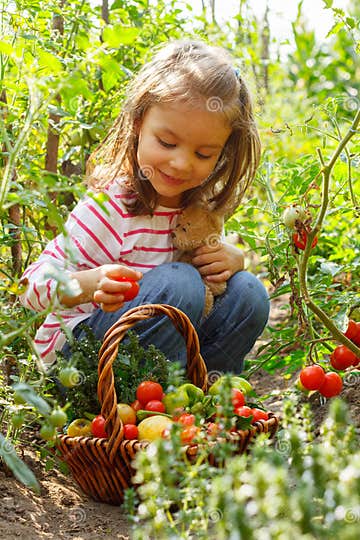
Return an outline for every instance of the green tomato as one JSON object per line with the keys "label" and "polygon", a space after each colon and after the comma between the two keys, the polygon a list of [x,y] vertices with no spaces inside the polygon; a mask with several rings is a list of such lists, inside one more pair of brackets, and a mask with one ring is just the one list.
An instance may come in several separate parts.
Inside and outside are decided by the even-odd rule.
{"label": "green tomato", "polygon": [[177,409],[183,410],[188,406],[190,401],[187,392],[179,387],[176,391],[166,394],[162,401],[164,403],[167,413],[172,415]]}
{"label": "green tomato", "polygon": [[66,412],[59,408],[55,408],[51,413],[49,418],[49,422],[52,426],[57,427],[63,427],[67,421],[67,416]]}
{"label": "green tomato", "polygon": [[44,423],[41,427],[40,431],[39,433],[41,438],[48,441],[53,439],[55,435],[56,432],[55,427],[47,423]]}
{"label": "green tomato", "polygon": [[23,425],[25,417],[24,412],[17,412],[13,414],[11,418],[11,422],[14,428],[18,429]]}
{"label": "green tomato", "polygon": [[70,366],[62,369],[59,374],[59,380],[64,387],[72,388],[73,387],[78,385],[81,379],[80,374],[80,372],[74,367]]}

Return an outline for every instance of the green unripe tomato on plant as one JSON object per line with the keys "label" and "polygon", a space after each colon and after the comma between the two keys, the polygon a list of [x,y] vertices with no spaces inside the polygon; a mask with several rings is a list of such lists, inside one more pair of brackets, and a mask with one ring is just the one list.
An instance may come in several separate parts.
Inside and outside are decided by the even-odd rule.
{"label": "green unripe tomato on plant", "polygon": [[63,427],[67,421],[67,416],[66,412],[59,408],[55,408],[51,413],[49,418],[49,422],[52,426],[57,427]]}
{"label": "green unripe tomato on plant", "polygon": [[55,427],[49,424],[49,423],[44,423],[41,427],[39,433],[41,438],[47,441],[52,440],[54,437],[56,432]]}
{"label": "green unripe tomato on plant", "polygon": [[74,367],[73,366],[69,366],[62,369],[59,374],[59,380],[64,387],[72,388],[73,387],[78,385],[81,380],[80,372]]}
{"label": "green unripe tomato on plant", "polygon": [[23,425],[25,418],[24,412],[20,411],[14,413],[11,418],[11,423],[15,429],[18,429]]}

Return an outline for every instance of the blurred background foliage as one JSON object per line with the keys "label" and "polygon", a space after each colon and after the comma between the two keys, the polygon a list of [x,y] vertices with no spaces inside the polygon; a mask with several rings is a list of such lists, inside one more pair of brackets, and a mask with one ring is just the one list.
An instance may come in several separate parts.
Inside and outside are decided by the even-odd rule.
{"label": "blurred background foliage", "polygon": [[[296,267],[299,258],[291,247],[290,234],[281,221],[286,205],[297,203],[305,205],[315,216],[321,202],[321,165],[316,149],[320,148],[326,162],[353,121],[360,102],[359,31],[360,5],[354,0],[350,0],[347,12],[333,7],[331,0],[323,0],[324,8],[332,13],[333,23],[325,40],[320,44],[300,1],[292,28],[294,47],[284,55],[269,22],[269,8],[260,19],[252,13],[250,1],[240,0],[238,14],[227,21],[217,22],[215,0],[203,4],[202,14],[196,14],[190,4],[168,0],[116,0],[112,3],[97,1],[0,0],[0,194],[1,306],[0,323],[5,402],[14,369],[18,379],[37,377],[31,340],[43,315],[34,316],[19,305],[15,295],[19,292],[18,279],[26,266],[36,258],[45,245],[61,228],[67,215],[85,191],[82,179],[89,154],[103,138],[120,110],[128,80],[151,55],[155,46],[170,39],[189,37],[201,38],[229,49],[253,90],[255,111],[263,146],[263,159],[257,178],[246,199],[227,225],[227,230],[245,250],[249,267],[263,279],[273,297],[284,295],[284,305],[293,308],[276,328],[269,326],[265,335],[268,342],[258,357],[250,358],[247,368],[252,369],[262,366],[271,371],[285,365],[297,370],[306,359],[309,341],[319,336],[332,337],[301,303]],[[359,216],[359,138],[355,135],[335,164],[330,186],[329,201],[318,244],[308,262],[308,277],[311,294],[342,329],[349,314],[358,319],[360,265]],[[330,352],[320,342],[317,354]]]}

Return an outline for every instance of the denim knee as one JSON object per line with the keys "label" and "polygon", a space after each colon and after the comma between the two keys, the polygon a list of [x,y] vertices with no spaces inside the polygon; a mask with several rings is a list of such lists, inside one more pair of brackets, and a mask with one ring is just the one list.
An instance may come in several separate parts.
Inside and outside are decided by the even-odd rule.
{"label": "denim knee", "polygon": [[[196,268],[189,264],[180,262],[164,263],[157,267],[144,276],[142,284],[147,286],[147,292],[142,299],[142,303],[164,303],[169,304],[180,309],[190,316],[191,319],[200,319],[204,307],[205,293],[204,285],[200,274]],[[154,282],[154,286],[149,289],[148,285]],[[140,291],[142,285],[140,284]]]}
{"label": "denim knee", "polygon": [[246,313],[246,320],[248,328],[252,328],[253,332],[258,335],[262,332],[267,323],[270,309],[270,300],[266,289],[259,279],[254,275],[247,271],[244,271],[234,274],[228,284],[230,293],[235,300],[237,292],[238,298],[236,304],[239,311]]}

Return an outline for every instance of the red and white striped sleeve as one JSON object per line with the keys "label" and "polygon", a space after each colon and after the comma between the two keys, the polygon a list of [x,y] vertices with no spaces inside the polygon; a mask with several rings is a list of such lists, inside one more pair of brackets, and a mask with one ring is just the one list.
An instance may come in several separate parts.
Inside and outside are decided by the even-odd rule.
{"label": "red and white striped sleeve", "polygon": [[48,244],[36,262],[30,265],[22,275],[21,281],[26,287],[25,292],[19,297],[24,306],[36,311],[44,311],[52,302],[54,307],[58,306],[57,295],[57,283],[56,275],[59,271],[71,273],[75,271],[90,269],[106,264],[116,262],[113,252],[112,242],[121,245],[121,239],[118,233],[109,236],[109,229],[111,229],[111,216],[106,207],[106,203],[99,206],[89,197],[85,197],[71,212],[65,225],[66,234],[60,234]]}

